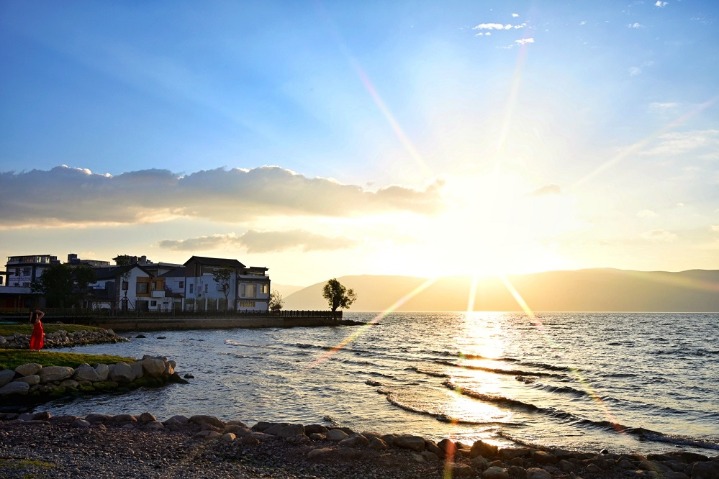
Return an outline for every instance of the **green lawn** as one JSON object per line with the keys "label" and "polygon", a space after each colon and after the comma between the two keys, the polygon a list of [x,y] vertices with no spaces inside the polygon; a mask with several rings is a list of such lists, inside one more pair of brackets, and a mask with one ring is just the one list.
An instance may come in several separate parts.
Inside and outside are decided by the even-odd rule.
{"label": "green lawn", "polygon": [[101,363],[106,364],[114,364],[118,362],[125,362],[130,363],[135,361],[135,358],[108,355],[55,352],[44,350],[36,351],[9,349],[0,349],[0,369],[15,369],[17,366],[28,363],[36,363],[45,366],[66,366],[75,368],[84,363],[92,365]]}

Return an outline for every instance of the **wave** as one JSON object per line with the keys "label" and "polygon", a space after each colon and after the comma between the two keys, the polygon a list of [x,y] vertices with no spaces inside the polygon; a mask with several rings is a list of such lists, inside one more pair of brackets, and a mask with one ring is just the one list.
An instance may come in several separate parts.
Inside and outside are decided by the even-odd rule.
{"label": "wave", "polygon": [[396,395],[388,391],[379,392],[385,394],[387,401],[391,404],[403,410],[417,414],[433,417],[435,419],[440,422],[453,424],[470,425],[492,425],[513,426],[517,426],[517,423],[512,423],[493,421],[474,421],[452,417],[446,414],[427,410],[412,406],[398,399]]}
{"label": "wave", "polygon": [[491,367],[461,364],[449,361],[443,361],[439,360],[434,363],[457,368],[472,370],[479,370],[499,374],[518,376],[532,376],[551,377],[562,378],[566,376],[564,375],[552,373],[514,369],[492,368]]}
{"label": "wave", "polygon": [[578,397],[585,397],[590,395],[586,391],[578,389],[568,386],[556,386],[548,384],[532,382],[530,383],[533,388],[553,393],[567,394],[572,395]]}
{"label": "wave", "polygon": [[524,365],[552,371],[564,371],[568,372],[576,369],[569,366],[557,365],[553,365],[544,363],[536,362],[529,362],[519,361],[521,365]]}
{"label": "wave", "polygon": [[621,434],[628,434],[640,440],[667,443],[713,450],[719,450],[719,444],[710,440],[667,434],[641,427],[633,427],[616,422],[603,420],[599,421],[580,417],[572,413],[551,408],[537,406],[533,404],[502,396],[481,393],[457,385],[450,381],[444,381],[444,386],[466,396],[483,401],[516,408],[531,412],[547,415],[554,418],[564,420],[575,426],[588,427]]}
{"label": "wave", "polygon": [[449,374],[441,372],[433,371],[422,369],[416,366],[411,366],[406,368],[406,370],[415,372],[429,376],[433,377],[444,378],[449,378],[450,376]]}

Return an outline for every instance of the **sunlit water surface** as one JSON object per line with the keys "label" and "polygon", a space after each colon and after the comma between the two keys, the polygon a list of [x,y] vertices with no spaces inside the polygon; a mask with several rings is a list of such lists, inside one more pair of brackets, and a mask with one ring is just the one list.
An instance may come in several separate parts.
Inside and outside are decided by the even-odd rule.
{"label": "sunlit water surface", "polygon": [[130,333],[128,343],[71,348],[75,352],[116,354],[141,358],[144,354],[165,356],[178,362],[177,372],[194,376],[187,385],[174,384],[158,389],[143,389],[121,395],[107,395],[49,403],[37,408],[58,415],[85,415],[92,412],[114,414],[151,412],[163,420],[175,415],[209,414],[224,419],[238,419],[250,424],[261,421],[348,426],[354,430],[416,434],[435,439],[449,437],[469,443],[480,438],[504,445],[517,442],[595,451],[606,448],[613,452],[657,452],[682,449],[715,456],[719,450],[719,314],[629,314],[539,313],[535,320],[519,313],[394,313],[383,317],[367,313],[346,313],[347,317],[376,324],[363,327],[252,329],[144,333],[146,338]]}

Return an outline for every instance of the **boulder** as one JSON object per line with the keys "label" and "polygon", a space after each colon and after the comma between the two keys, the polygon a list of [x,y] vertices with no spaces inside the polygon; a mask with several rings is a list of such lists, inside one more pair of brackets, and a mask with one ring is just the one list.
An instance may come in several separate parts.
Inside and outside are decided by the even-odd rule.
{"label": "boulder", "polygon": [[0,370],[0,387],[1,387],[11,382],[15,378],[16,372],[12,370],[6,369],[2,369],[4,370]]}
{"label": "boulder", "polygon": [[162,377],[165,372],[166,368],[166,362],[159,358],[154,358],[146,356],[141,362],[144,372],[149,376],[157,378]]}
{"label": "boulder", "polygon": [[367,447],[370,443],[368,439],[364,436],[360,434],[354,434],[345,439],[341,440],[338,444],[339,446],[344,447],[362,448]]}
{"label": "boulder", "polygon": [[77,381],[89,381],[93,382],[101,380],[96,370],[87,364],[83,364],[76,368],[73,378]]}
{"label": "boulder", "polygon": [[109,373],[109,366],[106,364],[97,364],[94,369],[95,369],[99,378],[99,381],[105,381],[108,379]]}
{"label": "boulder", "polygon": [[74,369],[70,367],[58,366],[48,366],[42,368],[39,372],[40,379],[42,384],[55,381],[61,381],[72,377],[74,373]]}
{"label": "boulder", "polygon": [[225,425],[222,421],[217,418],[213,416],[205,415],[195,415],[189,418],[189,422],[197,424],[201,426],[204,425],[208,425],[220,429],[224,429]]}
{"label": "boulder", "polygon": [[28,363],[19,366],[15,368],[15,372],[22,376],[37,375],[42,368],[42,365],[35,363]]}
{"label": "boulder", "polygon": [[142,378],[144,374],[142,362],[140,361],[136,361],[130,364],[130,365],[132,372],[134,376],[133,380],[140,378]]}
{"label": "boulder", "polygon": [[526,479],[552,479],[552,475],[547,471],[541,468],[535,468],[528,468],[526,471]]}
{"label": "boulder", "polygon": [[472,446],[470,452],[470,457],[475,457],[480,455],[486,458],[493,458],[497,456],[499,450],[497,446],[478,440]]}
{"label": "boulder", "polygon": [[349,435],[340,429],[330,429],[327,433],[327,438],[328,440],[338,442],[347,438]]}
{"label": "boulder", "polygon": [[407,449],[419,452],[423,451],[425,448],[425,439],[419,436],[410,435],[404,434],[406,435],[399,435],[394,438],[393,445],[399,448]]}
{"label": "boulder", "polygon": [[135,378],[134,372],[129,364],[122,362],[118,363],[110,366],[109,377],[111,381],[120,382],[132,382]]}
{"label": "boulder", "polygon": [[15,380],[18,382],[24,382],[31,386],[37,385],[40,384],[40,376],[35,374],[36,375],[32,375],[24,376]]}
{"label": "boulder", "polygon": [[303,424],[292,424],[283,423],[279,424],[275,424],[266,429],[264,433],[284,438],[290,438],[305,435],[305,430]]}
{"label": "boulder", "polygon": [[25,382],[19,381],[14,381],[0,387],[0,397],[5,396],[16,394],[25,395],[30,391],[30,385]]}
{"label": "boulder", "polygon": [[493,466],[486,469],[482,474],[482,479],[509,479],[508,471],[504,468],[496,466]]}
{"label": "boulder", "polygon": [[693,479],[714,479],[719,478],[719,459],[713,459],[715,460],[701,462],[697,462],[692,466],[691,477]]}

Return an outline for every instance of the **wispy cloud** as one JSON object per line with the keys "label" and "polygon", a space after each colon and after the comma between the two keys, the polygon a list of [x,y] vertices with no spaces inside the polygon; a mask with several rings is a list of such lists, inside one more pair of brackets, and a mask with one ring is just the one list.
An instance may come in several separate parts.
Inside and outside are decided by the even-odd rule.
{"label": "wispy cloud", "polygon": [[662,8],[667,6],[669,2],[659,0],[657,1],[656,1],[654,5],[657,7]]}
{"label": "wispy cloud", "polygon": [[637,22],[635,22],[627,25],[628,28],[633,29],[639,29],[643,28],[643,25]]}
{"label": "wispy cloud", "polygon": [[535,42],[535,39],[532,37],[528,37],[530,38],[524,38],[517,40],[515,40],[515,43],[521,45],[531,44]]}
{"label": "wispy cloud", "polygon": [[661,229],[655,229],[642,234],[642,238],[649,241],[656,242],[672,242],[677,239],[677,235],[668,231]]}
{"label": "wispy cloud", "polygon": [[657,213],[652,210],[646,209],[645,209],[638,212],[637,215],[640,218],[648,219],[649,218],[655,218],[659,216]]}
{"label": "wispy cloud", "polygon": [[47,170],[0,173],[1,208],[0,217],[5,226],[36,224],[53,225],[107,223],[150,223],[181,217],[236,223],[267,216],[302,215],[344,217],[393,211],[407,211],[426,215],[439,210],[439,182],[423,191],[396,186],[370,191],[358,186],[343,184],[324,178],[309,178],[280,167],[263,167],[252,169],[218,169],[197,172],[184,176],[160,169],[134,171],[115,176],[96,174],[86,169],[63,166]]}
{"label": "wispy cloud", "polygon": [[650,145],[641,153],[646,156],[675,156],[691,152],[701,155],[711,155],[716,156],[716,152],[719,151],[719,130],[715,129],[709,129],[705,130],[699,130],[679,132],[670,132],[659,136],[654,143]]}
{"label": "wispy cloud", "polygon": [[306,252],[315,251],[325,251],[347,249],[356,246],[356,241],[342,237],[332,237],[320,235],[301,230],[283,231],[257,231],[251,230],[239,236],[234,234],[204,236],[179,240],[162,240],[159,245],[161,248],[178,251],[201,251],[225,249],[231,247],[243,247],[250,253],[278,252],[287,250],[296,249]]}

